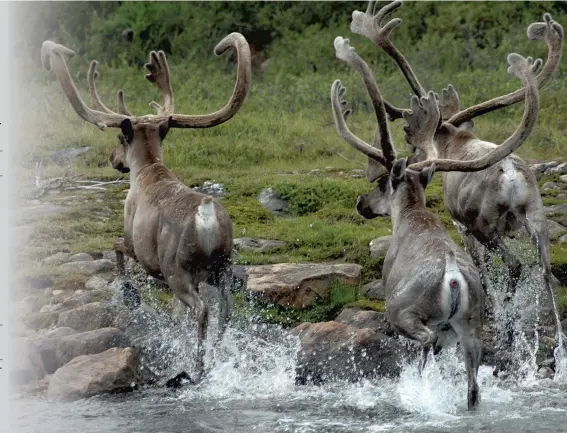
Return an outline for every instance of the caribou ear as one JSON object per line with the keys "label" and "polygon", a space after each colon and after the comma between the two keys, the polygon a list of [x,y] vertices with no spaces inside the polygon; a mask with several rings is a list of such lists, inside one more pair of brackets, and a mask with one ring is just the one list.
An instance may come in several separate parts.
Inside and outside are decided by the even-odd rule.
{"label": "caribou ear", "polygon": [[424,189],[426,189],[426,188],[430,182],[435,172],[435,164],[432,164],[432,165],[422,170],[419,175],[419,180]]}
{"label": "caribou ear", "polygon": [[122,121],[120,126],[122,134],[124,137],[127,143],[130,144],[133,140],[134,136],[134,132],[132,123],[131,123],[130,119],[127,118]]}
{"label": "caribou ear", "polygon": [[398,186],[404,179],[407,165],[407,158],[401,158],[396,161],[393,166],[391,170],[391,177],[390,175],[392,185],[392,189],[395,190]]}

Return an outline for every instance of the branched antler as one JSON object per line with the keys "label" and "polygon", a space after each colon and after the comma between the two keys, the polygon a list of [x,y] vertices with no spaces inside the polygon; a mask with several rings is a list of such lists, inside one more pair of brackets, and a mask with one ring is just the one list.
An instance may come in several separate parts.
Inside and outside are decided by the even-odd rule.
{"label": "branched antler", "polygon": [[[548,47],[548,57],[543,67],[537,77],[537,84],[539,89],[547,83],[557,68],[561,59],[564,35],[563,27],[558,23],[554,21],[548,12],[543,15],[544,22],[538,22],[530,24],[527,30],[527,37],[531,40],[541,40],[545,41]],[[465,110],[453,114],[447,121],[453,125],[457,126],[476,117],[519,102],[525,98],[526,88],[522,88],[513,92],[484,102],[470,107]]]}
{"label": "branched antler", "polygon": [[173,93],[170,81],[170,73],[168,63],[164,51],[159,50],[156,54],[155,50],[150,52],[150,61],[144,65],[150,73],[144,76],[146,79],[156,85],[164,99],[164,103],[163,107],[153,101],[150,103],[150,107],[155,108],[158,114],[173,114],[174,110],[174,102]]}
{"label": "branched antler", "polygon": [[[474,160],[459,160],[437,159],[426,151],[427,160],[410,165],[408,168],[419,171],[435,163],[436,171],[456,171],[471,172],[483,170],[495,164],[515,151],[529,136],[535,126],[539,110],[539,94],[536,75],[540,70],[542,65],[541,58],[535,61],[530,57],[525,58],[518,54],[512,53],[506,58],[509,64],[508,72],[521,79],[525,87],[525,110],[520,124],[516,130],[506,141],[484,156]],[[431,125],[435,118],[439,119],[439,114],[431,111],[432,118],[426,124]],[[413,144],[418,147],[417,140]]]}
{"label": "branched antler", "polygon": [[425,153],[428,159],[437,158],[437,152],[434,141],[435,134],[441,122],[441,117],[439,107],[439,102],[436,94],[432,90],[426,96],[419,98],[413,94],[410,102],[411,112],[403,114],[406,124],[403,128],[405,135],[406,142],[415,148]]}
{"label": "branched antler", "polygon": [[366,12],[354,11],[352,15],[351,27],[351,31],[366,37],[370,40],[379,48],[383,49],[398,65],[415,94],[419,97],[425,96],[426,92],[420,83],[408,62],[391,41],[390,36],[391,32],[403,21],[399,18],[395,18],[385,23],[384,20],[395,11],[404,4],[401,0],[397,0],[380,9],[377,13],[375,13],[376,1],[369,1]]}

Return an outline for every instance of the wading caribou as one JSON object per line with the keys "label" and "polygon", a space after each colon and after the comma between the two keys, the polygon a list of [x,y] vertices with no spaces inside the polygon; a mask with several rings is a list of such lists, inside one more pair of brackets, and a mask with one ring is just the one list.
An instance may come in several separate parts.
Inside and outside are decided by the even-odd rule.
{"label": "wading caribou", "polygon": [[[337,131],[349,144],[369,157],[375,167],[385,171],[382,182],[388,184],[383,199],[388,201],[393,230],[391,244],[385,257],[382,274],[386,300],[386,311],[388,320],[396,332],[422,344],[422,369],[425,365],[429,349],[437,352],[457,339],[461,342],[468,379],[468,409],[476,409],[479,399],[477,377],[482,351],[481,331],[485,297],[478,269],[468,254],[456,245],[438,217],[425,207],[425,189],[435,171],[448,172],[470,172],[486,169],[511,153],[522,144],[535,125],[539,109],[539,95],[535,75],[541,66],[541,60],[526,59],[514,53],[508,55],[509,72],[522,80],[525,87],[525,110],[521,123],[512,136],[481,158],[467,161],[443,158],[429,158],[426,162],[408,165],[406,159],[398,159],[388,128],[385,105],[369,66],[351,47],[348,39],[337,37],[335,43],[336,57],[352,65],[360,72],[373,105],[378,124],[373,145],[364,142],[348,129],[345,119],[350,114],[344,95],[346,90],[337,79],[331,87],[331,101]],[[441,119],[437,97],[432,91],[423,97],[412,96],[411,111],[404,111],[406,140],[417,149],[424,151],[431,147]],[[454,133],[448,139],[459,140],[459,131],[449,130]]]}
{"label": "wading caribou", "polygon": [[[551,271],[549,237],[547,224],[535,175],[522,159],[512,154],[481,171],[465,170],[442,173],[445,205],[464,241],[466,248],[481,271],[485,292],[488,286],[486,260],[480,256],[475,239],[488,251],[499,254],[509,270],[509,283],[505,299],[509,301],[514,294],[522,269],[521,262],[501,239],[513,236],[524,226],[538,251],[539,264],[551,295],[559,284]],[[452,84],[443,90],[440,103],[441,119],[430,142],[419,148],[408,142],[410,150],[415,153],[409,158],[416,170],[428,166],[431,159],[443,159],[468,161],[478,159],[498,148],[496,144],[479,139],[470,132],[475,117],[523,101],[526,94],[526,87],[513,92],[461,110],[458,94]],[[353,11],[350,31],[364,36],[385,52],[396,62],[417,97],[425,97],[426,93],[408,62],[391,41],[390,34],[402,21],[397,17],[385,23],[386,17],[399,8],[403,2],[398,0],[387,5],[375,13],[375,1],[369,2],[366,12]],[[538,89],[548,82],[560,62],[563,43],[563,28],[546,13],[543,22],[532,23],[527,30],[527,37],[532,40],[544,40],[548,48],[548,58],[536,78]],[[367,173],[368,182],[377,182],[376,188],[369,194],[360,196],[357,203],[358,213],[367,218],[389,214],[389,184],[384,176],[384,169],[369,158]],[[384,100],[388,118],[392,121],[403,117],[409,110],[397,108]],[[522,142],[532,129],[525,129]]]}
{"label": "wading caribou", "polygon": [[130,175],[130,188],[124,206],[124,238],[119,239],[115,245],[118,272],[121,277],[125,276],[124,255],[131,257],[140,263],[150,275],[167,283],[181,302],[194,311],[197,319],[197,340],[196,381],[200,380],[204,369],[204,341],[208,325],[208,308],[199,295],[198,288],[200,282],[207,281],[218,287],[220,295],[218,340],[222,337],[229,319],[228,293],[232,279],[232,266],[233,228],[231,219],[225,209],[214,198],[197,192],[183,184],[163,163],[162,144],[170,128],[206,128],[218,125],[232,118],[242,106],[249,90],[251,79],[251,66],[249,46],[245,38],[240,33],[232,33],[219,42],[214,50],[217,57],[231,48],[236,48],[238,61],[236,83],[231,97],[226,105],[214,113],[203,115],[174,114],[174,101],[168,65],[164,51],[150,52],[150,61],[145,65],[150,73],[144,76],[158,88],[164,99],[163,107],[154,101],[149,105],[157,111],[156,115],[133,116],[124,105],[124,92],[118,91],[118,113],[109,109],[101,102],[95,86],[98,63],[93,61],[87,76],[94,109],[89,108],[80,96],[67,68],[66,59],[75,55],[72,50],[50,41],[44,41],[42,48],[42,62],[47,71],[53,69],[69,101],[79,116],[103,130],[107,128],[120,128],[119,146],[111,152],[110,160],[114,168]]}

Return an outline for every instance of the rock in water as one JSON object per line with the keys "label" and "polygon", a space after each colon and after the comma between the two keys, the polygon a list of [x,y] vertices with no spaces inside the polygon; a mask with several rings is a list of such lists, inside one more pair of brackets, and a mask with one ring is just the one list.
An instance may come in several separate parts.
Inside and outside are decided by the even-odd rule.
{"label": "rock in water", "polygon": [[389,337],[377,331],[370,329],[358,329],[352,326],[334,321],[318,323],[302,323],[291,332],[299,337],[301,343],[296,374],[296,380],[297,384],[318,383],[336,379],[342,380],[357,381],[363,378],[382,377],[390,377],[399,374],[400,368],[400,361],[416,355],[415,345],[404,344],[398,339]]}
{"label": "rock in water", "polygon": [[136,384],[136,365],[137,357],[134,348],[113,348],[99,354],[79,356],[64,366],[58,369],[53,375],[49,384],[47,395],[49,401],[71,401],[89,397],[99,394],[132,390]]}

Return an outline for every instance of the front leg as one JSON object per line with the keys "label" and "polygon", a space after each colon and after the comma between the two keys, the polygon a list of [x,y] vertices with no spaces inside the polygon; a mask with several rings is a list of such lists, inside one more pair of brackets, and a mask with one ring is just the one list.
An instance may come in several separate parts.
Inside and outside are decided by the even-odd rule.
{"label": "front leg", "polygon": [[[115,241],[114,248],[116,256],[118,278],[122,280],[126,277],[125,265],[125,255],[132,258],[133,260],[137,261],[136,257],[133,251],[127,248],[123,237],[120,237]],[[127,305],[132,309],[138,308],[141,304],[141,298],[139,290],[134,285],[131,281],[122,281],[121,284],[120,290],[123,301]]]}

